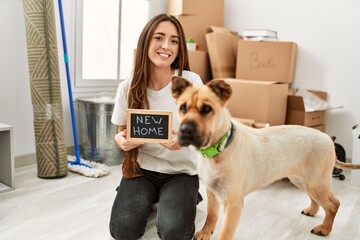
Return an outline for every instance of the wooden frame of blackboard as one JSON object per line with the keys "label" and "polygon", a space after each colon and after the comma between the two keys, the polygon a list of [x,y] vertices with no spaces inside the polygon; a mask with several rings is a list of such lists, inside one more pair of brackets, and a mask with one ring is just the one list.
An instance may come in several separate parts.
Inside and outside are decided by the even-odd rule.
{"label": "wooden frame of blackboard", "polygon": [[[172,138],[172,120],[173,112],[169,111],[161,110],[135,109],[127,109],[127,124],[126,137],[128,141],[153,142],[163,143],[167,143],[171,142]],[[152,134],[147,134],[151,131],[147,131],[149,128],[150,126]],[[141,120],[141,123],[140,123],[132,122],[136,120],[138,122]],[[139,134],[135,134],[135,130]],[[163,130],[165,131],[163,134]]]}

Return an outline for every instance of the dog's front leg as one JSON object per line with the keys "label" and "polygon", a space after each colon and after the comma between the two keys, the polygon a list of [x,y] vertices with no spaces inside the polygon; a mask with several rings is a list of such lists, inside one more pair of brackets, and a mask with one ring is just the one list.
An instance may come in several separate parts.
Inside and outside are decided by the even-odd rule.
{"label": "dog's front leg", "polygon": [[202,229],[202,230],[196,233],[194,239],[197,240],[209,240],[214,230],[218,219],[219,203],[214,194],[208,189],[207,190],[207,217],[204,225]]}
{"label": "dog's front leg", "polygon": [[230,197],[230,198],[225,201],[224,206],[224,219],[221,227],[220,232],[218,239],[219,240],[230,240],[234,239],[234,237],[239,221],[241,212],[244,202],[243,198],[241,199],[235,198],[235,199]]}

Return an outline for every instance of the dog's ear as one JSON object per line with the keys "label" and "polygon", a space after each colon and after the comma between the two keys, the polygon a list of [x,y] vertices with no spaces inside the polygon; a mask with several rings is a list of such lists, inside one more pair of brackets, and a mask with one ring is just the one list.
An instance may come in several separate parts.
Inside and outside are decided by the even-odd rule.
{"label": "dog's ear", "polygon": [[172,85],[171,89],[172,93],[172,96],[176,99],[181,95],[188,86],[192,86],[192,84],[184,78],[177,76],[173,76],[171,80],[172,81]]}
{"label": "dog's ear", "polygon": [[212,90],[219,98],[221,100],[224,102],[225,102],[231,97],[232,93],[232,89],[230,85],[223,80],[221,79],[217,80],[213,80],[207,83],[207,84]]}

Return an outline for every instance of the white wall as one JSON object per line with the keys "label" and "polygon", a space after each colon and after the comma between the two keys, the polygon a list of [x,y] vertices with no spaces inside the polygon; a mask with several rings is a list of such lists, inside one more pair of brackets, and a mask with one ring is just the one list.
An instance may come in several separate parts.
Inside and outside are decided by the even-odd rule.
{"label": "white wall", "polygon": [[17,156],[35,152],[35,142],[34,137],[32,109],[30,91],[30,86],[27,61],[27,55],[25,29],[22,0],[1,0],[0,3],[0,88],[0,122],[14,126],[14,154]]}
{"label": "white wall", "polygon": [[[295,0],[291,1],[283,0],[225,0],[225,26],[234,31],[240,31],[245,28],[268,28],[277,30],[280,40],[297,42],[299,48],[295,82],[294,86],[317,90],[328,91],[330,106],[340,106],[344,108],[327,112],[326,117],[326,132],[337,137],[337,141],[344,146],[348,157],[351,157],[352,145],[351,126],[360,122],[359,100],[360,80],[357,67],[360,54],[360,48],[356,41],[360,38],[360,2],[356,0],[316,0]],[[35,146],[30,88],[30,82],[28,73],[25,29],[22,0],[0,0],[0,122],[14,126],[15,157],[35,153]],[[63,0],[70,61],[70,66],[74,67],[74,13],[73,0]],[[63,110],[66,130],[65,135],[68,146],[73,145],[69,110],[69,106],[63,62],[60,57]],[[156,5],[149,11],[152,15],[166,10],[166,0],[149,0]],[[82,89],[75,89],[74,96],[80,96],[85,94]],[[59,56],[61,56],[62,48],[60,34],[58,34]],[[95,89],[89,94],[93,94],[104,89]],[[54,0],[55,10],[57,15],[57,1]]]}
{"label": "white wall", "polygon": [[326,132],[332,136],[336,136],[336,141],[345,147],[347,158],[352,156],[352,126],[360,123],[360,109],[358,105],[360,101],[360,70],[359,66],[360,46],[357,41],[360,37],[360,2],[356,0],[347,0],[343,1],[333,0],[296,0],[292,1],[284,0],[225,0],[225,26],[234,31],[240,31],[246,28],[268,28],[278,31],[279,39],[283,41],[292,41],[298,43],[298,54],[295,80],[293,86],[309,89],[327,91],[330,107],[343,106],[343,108],[326,112]]}

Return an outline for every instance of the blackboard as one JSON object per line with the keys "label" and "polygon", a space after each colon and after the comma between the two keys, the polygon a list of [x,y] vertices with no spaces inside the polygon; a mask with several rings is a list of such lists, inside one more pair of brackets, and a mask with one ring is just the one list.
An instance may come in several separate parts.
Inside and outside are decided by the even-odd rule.
{"label": "blackboard", "polygon": [[170,111],[153,110],[137,109],[129,109],[127,112],[127,126],[126,137],[128,141],[156,142],[163,143],[167,143],[171,141],[172,131],[172,112]]}

